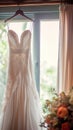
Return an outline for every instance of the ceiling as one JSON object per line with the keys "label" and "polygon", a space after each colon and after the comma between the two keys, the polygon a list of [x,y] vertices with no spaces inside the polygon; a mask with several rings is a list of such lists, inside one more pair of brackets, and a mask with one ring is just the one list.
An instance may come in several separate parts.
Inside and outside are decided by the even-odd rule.
{"label": "ceiling", "polygon": [[24,5],[24,6],[31,5],[41,5],[46,4],[44,5],[51,4],[57,4],[63,2],[64,2],[68,3],[66,2],[73,3],[72,0],[0,0],[0,6],[11,6]]}
{"label": "ceiling", "polygon": [[65,1],[73,1],[71,0],[0,0],[0,6],[12,6],[21,5],[25,5],[25,6],[29,4],[30,5],[39,4],[43,5],[41,4],[55,4]]}

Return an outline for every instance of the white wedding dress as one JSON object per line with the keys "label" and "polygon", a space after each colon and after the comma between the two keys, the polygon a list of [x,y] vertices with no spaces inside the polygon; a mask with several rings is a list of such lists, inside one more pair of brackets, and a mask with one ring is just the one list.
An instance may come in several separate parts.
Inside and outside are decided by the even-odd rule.
{"label": "white wedding dress", "polygon": [[31,33],[29,30],[25,30],[21,35],[20,39],[20,43],[18,37],[18,36],[14,31],[10,30],[8,32],[9,51],[9,62],[8,77],[6,91],[4,101],[3,118],[2,116],[1,130],[39,130],[41,129],[39,125],[40,125],[40,103],[39,96],[37,90],[35,86],[32,69],[31,56]]}

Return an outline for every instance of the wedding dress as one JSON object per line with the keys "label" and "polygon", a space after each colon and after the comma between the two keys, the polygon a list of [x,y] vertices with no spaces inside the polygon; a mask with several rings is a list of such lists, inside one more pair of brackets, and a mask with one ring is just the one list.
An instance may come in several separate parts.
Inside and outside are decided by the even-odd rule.
{"label": "wedding dress", "polygon": [[30,49],[31,43],[31,33],[29,30],[25,30],[21,35],[20,40],[19,42],[18,36],[13,30],[9,30],[8,33],[9,52],[9,62],[8,77],[6,91],[5,96],[5,100],[3,112],[3,116],[2,121],[1,130],[40,130],[40,105],[39,96],[37,90],[35,86],[33,74],[32,68],[31,55],[31,47]]}

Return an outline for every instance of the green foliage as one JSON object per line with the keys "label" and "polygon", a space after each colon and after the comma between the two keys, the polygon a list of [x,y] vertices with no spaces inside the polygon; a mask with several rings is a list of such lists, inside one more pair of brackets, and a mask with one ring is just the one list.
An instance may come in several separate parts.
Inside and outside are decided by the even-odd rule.
{"label": "green foliage", "polygon": [[6,37],[7,33],[6,29],[6,25],[2,23],[0,23],[0,112],[1,110],[1,106],[3,98],[5,88],[6,82],[6,71],[7,65],[6,67],[7,61],[7,42]]}
{"label": "green foliage", "polygon": [[57,95],[56,94],[56,88],[55,90],[56,86],[56,68],[52,67],[48,68],[46,68],[42,75],[41,84],[41,100],[40,98],[41,101],[43,113],[44,115],[46,113],[47,115],[48,111],[47,106],[45,106],[45,100],[48,99],[52,101]]}

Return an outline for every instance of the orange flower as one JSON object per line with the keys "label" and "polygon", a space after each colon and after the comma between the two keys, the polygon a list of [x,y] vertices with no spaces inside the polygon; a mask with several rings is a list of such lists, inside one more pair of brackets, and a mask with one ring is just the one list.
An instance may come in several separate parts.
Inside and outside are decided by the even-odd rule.
{"label": "orange flower", "polygon": [[67,107],[63,106],[62,106],[58,108],[57,115],[58,117],[63,118],[68,116],[68,111]]}

